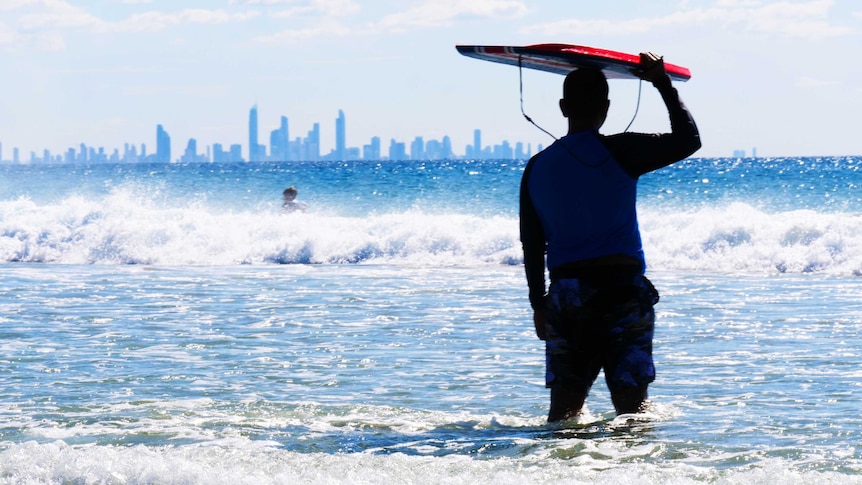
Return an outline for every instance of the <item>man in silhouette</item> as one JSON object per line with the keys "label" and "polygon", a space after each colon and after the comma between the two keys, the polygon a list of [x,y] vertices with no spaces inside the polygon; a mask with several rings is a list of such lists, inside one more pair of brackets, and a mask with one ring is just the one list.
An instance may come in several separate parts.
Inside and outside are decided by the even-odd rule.
{"label": "man in silhouette", "polygon": [[[573,418],[580,413],[591,386],[603,368],[617,415],[640,412],[647,400],[647,387],[656,377],[651,350],[658,293],[644,275],[646,265],[636,215],[636,185],[639,176],[688,157],[701,147],[699,132],[667,74],[661,57],[649,53],[640,55],[640,67],[631,71],[643,80],[652,83],[662,97],[670,118],[671,132],[659,134],[622,133],[608,136],[598,133],[606,118],[609,106],[607,79],[599,69],[577,68],[565,78],[560,108],[568,123],[568,134],[529,160],[521,181],[520,228],[526,274],[536,333],[546,343],[546,385],[550,390],[549,422]],[[545,254],[550,275],[550,288],[545,295]]]}

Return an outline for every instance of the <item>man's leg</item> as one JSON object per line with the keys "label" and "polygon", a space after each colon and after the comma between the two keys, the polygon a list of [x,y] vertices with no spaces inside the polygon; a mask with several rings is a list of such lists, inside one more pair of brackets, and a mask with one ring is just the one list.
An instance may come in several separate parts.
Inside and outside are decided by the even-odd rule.
{"label": "man's leg", "polygon": [[612,401],[617,415],[626,414],[633,414],[643,411],[644,406],[648,396],[647,389],[648,385],[644,384],[642,386],[613,391],[611,394]]}
{"label": "man's leg", "polygon": [[655,367],[652,354],[652,349],[655,321],[655,312],[653,306],[658,300],[658,294],[647,278],[641,276],[635,280],[634,287],[621,287],[620,295],[627,294],[630,298],[616,302],[613,309],[608,316],[614,323],[608,327],[607,339],[605,344],[608,351],[605,357],[604,366],[606,380],[617,415],[642,412],[648,396],[647,387],[655,378]]}
{"label": "man's leg", "polygon": [[588,393],[588,391],[574,390],[566,388],[551,388],[550,399],[550,409],[548,417],[548,422],[555,422],[575,418],[581,411]]}

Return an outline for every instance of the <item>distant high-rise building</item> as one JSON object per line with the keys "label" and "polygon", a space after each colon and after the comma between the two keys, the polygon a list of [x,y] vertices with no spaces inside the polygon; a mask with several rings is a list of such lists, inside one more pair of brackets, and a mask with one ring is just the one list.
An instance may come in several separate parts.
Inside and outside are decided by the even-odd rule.
{"label": "distant high-rise building", "polygon": [[230,147],[229,161],[233,163],[240,163],[245,161],[242,157],[242,144],[232,144]]}
{"label": "distant high-rise building", "polygon": [[213,163],[222,163],[227,162],[227,154],[224,150],[222,144],[218,143],[214,143],[212,146],[212,159]]}
{"label": "distant high-rise building", "polygon": [[342,110],[339,110],[339,114],[336,120],[336,137],[335,160],[346,160],[346,122],[344,114]]}
{"label": "distant high-rise building", "polygon": [[363,151],[362,158],[366,160],[381,160],[381,154],[380,150],[381,146],[380,142],[380,138],[375,136],[376,137],[372,137],[370,144],[363,146]]}
{"label": "distant high-rise building", "polygon": [[305,147],[304,149],[303,139],[300,137],[296,137],[289,145],[288,156],[288,160],[293,161],[300,161],[304,159]]}
{"label": "distant high-rise building", "polygon": [[198,158],[197,151],[196,141],[194,138],[190,138],[184,153],[180,162],[190,164],[198,162]]}
{"label": "distant high-rise building", "polygon": [[474,158],[481,158],[482,149],[481,140],[481,129],[475,129],[474,132],[473,155]]}
{"label": "distant high-rise building", "polygon": [[425,159],[425,144],[423,138],[418,135],[411,144],[410,149],[410,160],[421,160]]}
{"label": "distant high-rise building", "polygon": [[287,116],[282,116],[281,121],[281,130],[284,144],[284,148],[285,160],[289,160],[290,148],[290,141],[289,122]]}
{"label": "distant high-rise building", "polygon": [[389,150],[389,160],[407,160],[408,158],[406,151],[405,144],[402,142],[398,142],[394,139],[391,139]]}
{"label": "distant high-rise building", "polygon": [[424,145],[424,160],[440,160],[444,158],[442,155],[442,143],[437,140],[428,140]]}
{"label": "distant high-rise building", "polygon": [[501,145],[495,145],[493,149],[493,158],[503,160],[511,160],[514,156],[514,152],[508,141],[504,140]]}
{"label": "distant high-rise building", "polygon": [[255,105],[250,109],[249,120],[249,162],[256,162],[261,161],[260,159],[258,137],[258,116],[257,105]]}
{"label": "distant high-rise building", "polygon": [[171,163],[171,144],[170,137],[161,124],[157,125],[156,144],[156,157],[155,161],[158,163]]}
{"label": "distant high-rise building", "polygon": [[280,127],[277,129],[272,131],[270,135],[270,159],[273,161],[285,161],[289,160],[289,143],[288,118],[282,115]]}
{"label": "distant high-rise building", "polygon": [[135,145],[127,143],[124,144],[124,149],[121,161],[125,163],[134,163],[138,162],[138,158],[137,149]]}
{"label": "distant high-rise building", "polygon": [[449,159],[454,158],[454,154],[452,150],[451,140],[449,136],[444,136],[442,140],[442,159]]}
{"label": "distant high-rise building", "polygon": [[320,127],[319,123],[314,123],[312,130],[308,132],[308,136],[303,142],[303,154],[302,159],[308,161],[315,161],[320,160]]}
{"label": "distant high-rise building", "polygon": [[19,148],[15,147],[13,149],[13,160],[12,158],[13,163],[17,164],[20,163],[19,152]]}

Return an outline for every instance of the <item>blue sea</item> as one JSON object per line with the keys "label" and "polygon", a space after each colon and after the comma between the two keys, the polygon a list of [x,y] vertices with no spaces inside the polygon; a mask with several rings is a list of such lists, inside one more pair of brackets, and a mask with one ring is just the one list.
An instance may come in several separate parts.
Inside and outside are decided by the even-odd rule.
{"label": "blue sea", "polygon": [[[657,375],[648,409],[641,415],[616,418],[602,377],[597,381],[580,421],[548,426],[543,346],[533,333],[518,233],[518,188],[525,161],[329,162],[217,165],[0,165],[0,484],[379,484],[566,483],[862,484],[862,157],[761,159],[693,158],[644,176],[639,183],[639,213],[650,276],[661,294],[655,344]],[[281,213],[281,191],[295,185],[307,212]]]}

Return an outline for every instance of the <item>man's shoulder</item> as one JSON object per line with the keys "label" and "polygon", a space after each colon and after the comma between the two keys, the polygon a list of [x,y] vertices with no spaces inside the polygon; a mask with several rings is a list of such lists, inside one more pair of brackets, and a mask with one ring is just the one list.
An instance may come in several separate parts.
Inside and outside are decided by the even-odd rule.
{"label": "man's shoulder", "polygon": [[525,172],[531,168],[536,162],[538,160],[546,156],[550,147],[548,147],[530,157],[525,165]]}
{"label": "man's shoulder", "polygon": [[599,135],[599,140],[619,162],[619,157],[626,158],[637,155],[637,153],[645,147],[655,143],[656,135],[654,134],[631,132],[623,132],[609,135]]}

